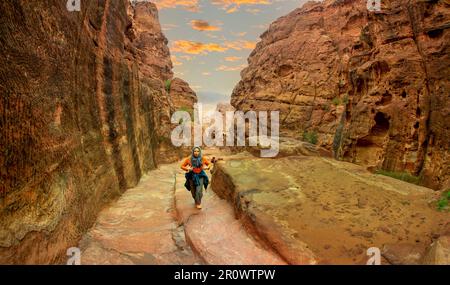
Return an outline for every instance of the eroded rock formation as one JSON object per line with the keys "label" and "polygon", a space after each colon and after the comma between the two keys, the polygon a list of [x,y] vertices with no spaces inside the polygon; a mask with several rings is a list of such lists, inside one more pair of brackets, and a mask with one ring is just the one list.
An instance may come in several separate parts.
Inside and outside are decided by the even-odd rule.
{"label": "eroded rock formation", "polygon": [[[66,1],[1,1],[0,6],[0,56],[2,63],[0,71],[0,263],[56,263],[61,261],[68,247],[76,245],[78,239],[92,224],[103,205],[137,183],[144,172],[155,167],[156,155],[161,139],[167,133],[171,113],[175,108],[165,88],[165,82],[173,77],[167,42],[159,26],[156,7],[150,3],[140,3],[132,8],[127,0],[83,1],[80,12],[67,12]],[[195,94],[188,92],[188,99],[194,101]],[[183,88],[176,97],[182,97]]]}
{"label": "eroded rock formation", "polygon": [[170,81],[169,94],[175,109],[176,110],[184,109],[191,110],[193,109],[194,105],[198,101],[197,98],[196,93],[192,90],[187,82],[179,78],[175,78]]}
{"label": "eroded rock formation", "polygon": [[232,105],[241,110],[281,110],[282,133],[298,138],[304,131],[317,133],[320,145],[333,151],[336,157],[361,164],[373,169],[407,172],[421,177],[423,184],[437,189],[450,186],[450,131],[450,70],[449,66],[450,32],[450,6],[448,1],[382,0],[382,12],[368,12],[365,1],[349,0],[328,0],[323,2],[309,2],[271,24],[248,59],[249,67],[241,72],[242,79],[235,88],[232,97]]}
{"label": "eroded rock formation", "polygon": [[170,139],[171,131],[173,127],[170,122],[171,114],[178,110],[192,110],[194,103],[198,102],[195,92],[190,88],[188,83],[181,79],[173,77],[172,67],[173,67],[168,46],[168,41],[162,32],[159,21],[157,8],[154,4],[147,2],[141,2],[129,7],[128,12],[129,16],[132,20],[127,29],[127,34],[132,42],[129,46],[130,56],[138,61],[140,78],[145,81],[152,91],[153,107],[154,105],[153,119],[156,123],[155,128],[158,145],[158,150],[155,158],[157,163],[166,163],[178,160],[186,150],[185,148],[174,148]]}
{"label": "eroded rock formation", "polygon": [[[222,198],[226,199],[234,206],[237,217],[245,221],[250,231],[263,240],[290,264],[367,264],[367,248],[378,247],[383,255],[383,264],[422,264],[429,260],[429,264],[443,264],[448,258],[448,233],[450,229],[449,212],[440,212],[435,209],[436,192],[430,189],[401,181],[393,178],[371,173],[362,167],[354,164],[317,156],[290,156],[274,159],[257,158],[246,152],[227,157],[215,164],[212,179],[212,189]],[[435,240],[433,249],[426,249]]]}

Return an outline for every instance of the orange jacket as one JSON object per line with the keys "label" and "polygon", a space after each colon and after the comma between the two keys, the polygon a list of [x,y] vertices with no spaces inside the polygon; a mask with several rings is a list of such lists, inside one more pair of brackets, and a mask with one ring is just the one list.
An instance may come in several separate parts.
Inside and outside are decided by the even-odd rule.
{"label": "orange jacket", "polygon": [[[192,167],[191,161],[191,157],[187,157],[183,162],[181,166],[181,170],[182,169],[186,171],[188,170],[188,166]],[[209,166],[210,164],[210,162],[204,157],[202,157],[202,167],[200,168],[193,168],[193,172],[196,173],[200,173],[202,170],[204,165]]]}

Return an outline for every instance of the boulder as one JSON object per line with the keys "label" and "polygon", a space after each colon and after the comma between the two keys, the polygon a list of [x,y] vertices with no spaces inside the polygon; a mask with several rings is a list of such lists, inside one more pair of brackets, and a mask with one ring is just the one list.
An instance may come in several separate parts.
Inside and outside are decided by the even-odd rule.
{"label": "boulder", "polygon": [[[284,259],[293,264],[304,264],[313,259],[320,264],[365,264],[368,258],[366,252],[369,247],[376,247],[383,249],[383,245],[400,243],[411,244],[418,248],[424,248],[429,245],[435,233],[440,233],[442,227],[448,220],[448,214],[439,212],[428,204],[434,197],[434,190],[384,176],[373,174],[361,166],[318,156],[288,156],[276,159],[258,158],[248,153],[240,153],[217,162],[212,177],[212,189],[222,198],[227,200],[234,206],[236,214],[258,235],[277,251]],[[419,256],[412,256],[406,247],[394,249],[387,247],[386,256],[394,263],[418,263]]]}
{"label": "boulder", "polygon": [[421,264],[425,251],[425,247],[418,246],[414,244],[396,243],[392,244],[386,244],[382,249],[382,255],[390,264],[395,265],[416,265]]}

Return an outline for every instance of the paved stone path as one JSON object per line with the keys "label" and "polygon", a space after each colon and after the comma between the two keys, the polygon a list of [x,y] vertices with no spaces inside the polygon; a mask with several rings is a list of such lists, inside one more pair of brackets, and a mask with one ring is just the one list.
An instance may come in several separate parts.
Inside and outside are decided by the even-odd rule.
{"label": "paved stone path", "polygon": [[204,194],[202,210],[195,209],[193,200],[189,192],[184,187],[184,173],[179,167],[181,162],[164,165],[144,176],[136,187],[128,190],[116,201],[103,210],[100,214],[95,224],[82,239],[79,245],[82,251],[81,264],[221,264],[286,264],[281,258],[269,249],[265,248],[248,233],[239,220],[235,218],[234,211],[231,205],[219,198],[210,188]]}

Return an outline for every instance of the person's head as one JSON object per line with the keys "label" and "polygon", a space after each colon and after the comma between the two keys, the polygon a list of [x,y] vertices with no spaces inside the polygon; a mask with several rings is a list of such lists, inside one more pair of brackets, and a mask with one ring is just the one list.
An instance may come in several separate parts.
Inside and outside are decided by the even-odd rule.
{"label": "person's head", "polygon": [[199,157],[201,153],[201,149],[199,147],[195,147],[193,150],[193,156],[197,158],[198,157]]}

